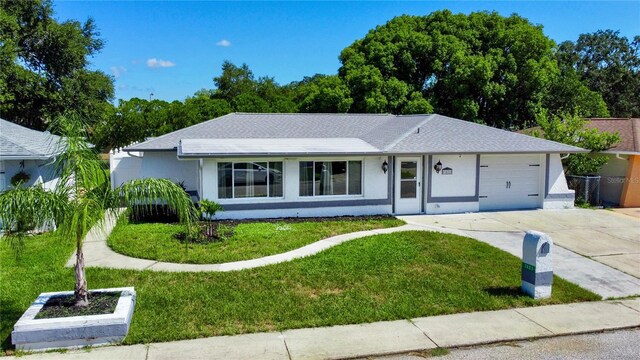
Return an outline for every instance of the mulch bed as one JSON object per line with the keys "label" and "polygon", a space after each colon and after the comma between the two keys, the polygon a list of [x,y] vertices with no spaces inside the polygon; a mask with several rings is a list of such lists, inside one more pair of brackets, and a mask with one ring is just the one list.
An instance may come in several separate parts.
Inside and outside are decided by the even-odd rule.
{"label": "mulch bed", "polygon": [[49,299],[35,317],[35,319],[60,318],[65,317],[93,315],[112,314],[115,310],[122,292],[99,292],[93,293],[88,293],[89,305],[84,307],[76,307],[74,294],[61,296],[56,296]]}
{"label": "mulch bed", "polygon": [[215,223],[233,226],[245,223],[290,223],[313,222],[349,221],[355,221],[382,220],[393,219],[394,217],[390,215],[371,215],[369,216],[347,216],[325,217],[296,217],[278,218],[256,219],[226,220],[214,220]]}

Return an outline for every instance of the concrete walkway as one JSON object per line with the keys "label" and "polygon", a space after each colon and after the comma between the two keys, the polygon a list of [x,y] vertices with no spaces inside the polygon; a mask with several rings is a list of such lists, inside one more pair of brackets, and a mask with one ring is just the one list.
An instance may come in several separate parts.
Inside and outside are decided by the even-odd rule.
{"label": "concrete walkway", "polygon": [[[373,235],[415,230],[445,232],[473,238],[485,242],[521,258],[524,231],[514,231],[513,226],[488,218],[489,214],[513,217],[516,213],[484,213],[430,216],[420,215],[398,217],[408,223],[399,227],[357,232],[330,237],[285,253],[249,260],[217,264],[191,264],[169,263],[131,257],[117,253],[108,246],[106,240],[116,223],[116,215],[108,214],[102,230],[92,229],[86,237],[84,247],[85,263],[86,267],[97,267],[142,270],[178,272],[224,272],[255,268],[284,262],[313,255],[344,242]],[[605,298],[625,297],[640,294],[640,279],[556,245],[554,253],[554,272],[558,275]],[[520,212],[520,223],[529,216],[551,216],[553,211]],[[67,266],[72,267],[75,261],[75,254],[67,261]],[[524,229],[531,225],[536,230],[535,223],[520,225]],[[565,215],[568,210],[562,210],[561,214]],[[494,231],[479,231],[490,229]],[[457,230],[454,226],[462,228]],[[592,210],[584,210],[592,213]]]}
{"label": "concrete walkway", "polygon": [[[130,257],[113,251],[107,244],[107,238],[117,223],[116,214],[107,213],[102,229],[94,228],[87,234],[84,243],[85,267],[94,267],[175,272],[224,272],[255,268],[289,261],[299,258],[310,256],[347,241],[368,236],[402,231],[423,230],[423,226],[408,225],[392,228],[380,229],[356,232],[340,235],[324,239],[294,250],[284,253],[248,260],[216,264],[194,264],[172,263]],[[66,267],[73,267],[75,263],[75,252],[68,261]]]}
{"label": "concrete walkway", "polygon": [[276,360],[331,359],[361,357],[418,351],[442,347],[455,347],[591,332],[640,326],[640,298],[625,300],[569,304],[502,310],[498,311],[467,313],[364,324],[289,330],[278,332],[226,336],[143,345],[103,347],[86,351],[82,350],[65,353],[51,353],[35,354],[26,358],[47,360],[118,359],[160,360],[169,359],[272,359]]}

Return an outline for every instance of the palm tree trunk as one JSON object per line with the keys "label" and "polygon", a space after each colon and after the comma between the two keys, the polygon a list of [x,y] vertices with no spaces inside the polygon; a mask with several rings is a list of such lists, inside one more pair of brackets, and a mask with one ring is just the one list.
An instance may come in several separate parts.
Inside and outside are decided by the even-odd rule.
{"label": "palm tree trunk", "polygon": [[84,258],[81,243],[77,248],[76,256],[75,273],[75,288],[74,292],[75,298],[75,306],[79,307],[83,307],[89,305],[88,298],[88,292],[86,278],[85,273]]}

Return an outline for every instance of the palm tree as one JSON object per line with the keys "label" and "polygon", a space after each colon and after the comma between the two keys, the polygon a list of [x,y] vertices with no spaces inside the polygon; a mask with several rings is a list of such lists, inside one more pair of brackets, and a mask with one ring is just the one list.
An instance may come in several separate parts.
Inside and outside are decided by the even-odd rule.
{"label": "palm tree", "polygon": [[120,208],[134,206],[141,212],[152,212],[158,203],[177,213],[181,222],[186,225],[188,236],[193,228],[192,223],[197,220],[196,210],[191,200],[181,187],[168,180],[150,178],[132,180],[112,190],[107,173],[95,150],[87,141],[86,125],[77,117],[72,115],[57,118],[52,127],[52,131],[62,135],[59,142],[59,154],[56,159],[55,166],[60,178],[53,190],[49,192],[39,185],[30,187],[16,186],[0,194],[0,216],[4,232],[4,239],[10,243],[18,255],[28,233],[34,229],[41,229],[55,224],[58,228],[57,233],[65,239],[74,240],[76,247],[75,282],[75,306],[88,306],[88,290],[85,272],[83,250],[83,239],[92,226],[102,226],[106,212],[117,212]]}

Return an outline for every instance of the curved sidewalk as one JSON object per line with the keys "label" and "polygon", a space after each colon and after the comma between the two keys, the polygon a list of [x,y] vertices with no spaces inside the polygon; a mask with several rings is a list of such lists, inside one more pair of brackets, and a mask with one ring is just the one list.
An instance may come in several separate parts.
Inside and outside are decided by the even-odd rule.
{"label": "curved sidewalk", "polygon": [[[313,255],[347,241],[373,235],[415,230],[449,233],[472,238],[489,244],[520,258],[524,231],[496,231],[464,230],[441,226],[444,224],[426,224],[422,222],[423,216],[404,216],[400,218],[406,221],[407,225],[391,228],[355,232],[327,238],[288,252],[255,259],[217,264],[190,264],[161,262],[152,260],[135,258],[117,253],[108,246],[106,240],[116,223],[116,215],[108,214],[102,231],[93,228],[86,237],[84,245],[85,266],[110,268],[175,272],[225,272],[256,268],[289,261]],[[555,274],[605,298],[627,297],[640,294],[640,279],[557,245],[553,253]],[[75,262],[75,254],[67,261],[67,266],[72,267]]]}
{"label": "curved sidewalk", "polygon": [[[115,214],[107,213],[103,229],[94,228],[87,235],[84,242],[84,249],[85,267],[98,267],[122,269],[144,270],[174,272],[223,272],[250,269],[289,261],[313,255],[347,241],[373,235],[414,230],[425,230],[425,226],[413,225],[405,225],[393,228],[362,231],[344,234],[320,240],[297,249],[283,253],[254,259],[216,264],[195,264],[173,263],[130,257],[113,251],[107,244],[107,238],[115,226],[117,219]],[[75,263],[75,252],[67,262],[66,267],[72,267]]]}

